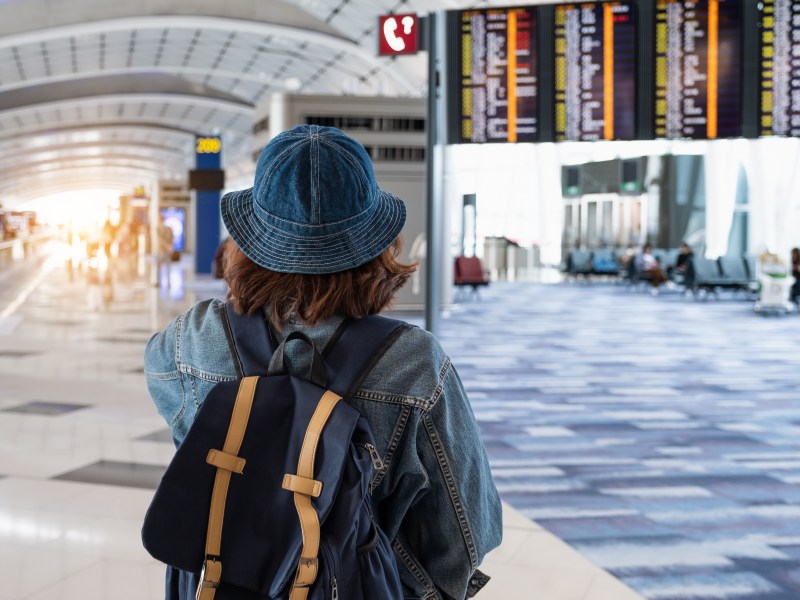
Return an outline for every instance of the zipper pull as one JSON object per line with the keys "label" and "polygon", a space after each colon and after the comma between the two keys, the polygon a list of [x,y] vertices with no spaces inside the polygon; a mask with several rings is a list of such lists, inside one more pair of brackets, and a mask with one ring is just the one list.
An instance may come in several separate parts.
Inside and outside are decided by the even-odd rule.
{"label": "zipper pull", "polygon": [[365,444],[365,447],[368,451],[372,460],[374,468],[379,471],[379,470],[383,469],[384,465],[380,455],[374,445],[370,444]]}
{"label": "zipper pull", "polygon": [[335,577],[334,576],[331,580],[331,600],[338,600],[338,590],[337,581]]}

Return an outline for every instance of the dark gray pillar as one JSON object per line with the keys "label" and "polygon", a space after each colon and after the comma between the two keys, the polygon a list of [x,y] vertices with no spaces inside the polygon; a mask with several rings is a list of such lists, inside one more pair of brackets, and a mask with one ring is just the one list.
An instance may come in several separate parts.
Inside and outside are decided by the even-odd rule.
{"label": "dark gray pillar", "polygon": [[444,54],[445,26],[444,12],[429,13],[426,19],[425,40],[429,55],[428,70],[428,89],[426,167],[427,220],[426,227],[426,279],[425,302],[425,328],[434,334],[438,334],[442,299],[441,294],[443,272],[442,268],[444,255],[443,222],[443,139],[441,133],[444,122],[443,108],[444,104]]}

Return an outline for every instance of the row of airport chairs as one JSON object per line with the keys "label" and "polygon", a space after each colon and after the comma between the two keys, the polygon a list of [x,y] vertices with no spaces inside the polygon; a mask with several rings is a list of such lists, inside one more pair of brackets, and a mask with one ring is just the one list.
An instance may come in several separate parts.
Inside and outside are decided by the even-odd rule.
{"label": "row of airport chairs", "polygon": [[594,251],[580,250],[572,250],[567,254],[565,267],[564,271],[569,275],[574,276],[592,276],[590,275],[616,276],[620,276],[620,269],[621,259],[624,255],[624,251],[608,249],[599,249]]}
{"label": "row of airport chairs", "polygon": [[694,256],[691,262],[685,286],[696,293],[711,293],[716,294],[718,290],[723,289],[746,292],[754,292],[757,288],[755,264],[755,257],[737,257],[725,256],[715,260]]}
{"label": "row of airport chairs", "polygon": [[[626,262],[627,251],[623,249],[597,249],[592,251],[584,250],[571,250],[567,255],[564,271],[570,276],[619,276],[625,278],[627,274],[627,268],[623,266]],[[676,264],[679,249],[660,249],[653,252],[654,256],[664,268]],[[633,255],[628,259],[633,260]]]}
{"label": "row of airport chairs", "polygon": [[[697,294],[716,293],[720,289],[751,291],[756,287],[755,257],[724,257],[714,260],[694,255],[688,270],[683,276],[682,284],[686,290]],[[624,259],[627,254],[625,250],[599,249],[593,251],[581,250],[573,250],[568,253],[565,268],[565,273],[573,277],[608,276],[617,277],[624,281],[634,284],[644,280],[636,271],[635,256],[627,256],[627,264],[623,267]],[[657,249],[652,253],[665,271],[676,264],[680,249]]]}

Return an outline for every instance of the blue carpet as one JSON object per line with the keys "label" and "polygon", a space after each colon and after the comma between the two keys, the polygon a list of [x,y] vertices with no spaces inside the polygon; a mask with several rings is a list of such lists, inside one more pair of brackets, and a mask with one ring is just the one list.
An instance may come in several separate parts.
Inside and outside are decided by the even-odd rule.
{"label": "blue carpet", "polygon": [[800,600],[800,316],[762,317],[752,312],[752,303],[727,299],[700,303],[671,293],[654,297],[614,285],[497,283],[482,291],[480,299],[463,302],[443,320],[441,338],[464,380],[487,446],[497,487],[503,499],[651,600]]}

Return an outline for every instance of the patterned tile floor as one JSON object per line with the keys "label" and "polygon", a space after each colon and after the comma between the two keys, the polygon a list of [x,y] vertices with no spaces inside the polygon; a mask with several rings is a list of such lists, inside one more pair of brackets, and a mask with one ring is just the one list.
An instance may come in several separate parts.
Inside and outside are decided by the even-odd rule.
{"label": "patterned tile floor", "polygon": [[[486,560],[495,578],[480,597],[513,600],[629,600],[637,597],[604,572],[592,566],[559,538],[651,600],[799,600],[800,584],[800,317],[768,318],[755,315],[746,301],[695,302],[668,294],[653,297],[613,285],[497,283],[482,291],[479,300],[466,298],[443,319],[441,337],[464,380],[483,432],[501,496],[518,511],[507,510],[504,545]],[[0,557],[4,579],[0,600],[29,598],[98,600],[159,597],[163,570],[142,549],[137,534],[159,469],[169,462],[174,448],[147,396],[142,375],[142,349],[149,335],[193,300],[192,287],[199,296],[215,293],[182,284],[178,271],[172,289],[148,287],[141,278],[117,273],[112,303],[103,305],[103,291],[69,279],[58,264],[39,261],[0,270]]]}
{"label": "patterned tile floor", "polygon": [[[147,555],[138,536],[144,514],[160,475],[174,453],[171,436],[148,398],[142,370],[142,351],[150,334],[198,298],[219,295],[221,287],[188,278],[178,265],[173,265],[170,289],[149,286],[144,276],[116,270],[110,289],[88,284],[78,273],[72,280],[59,262],[51,262],[44,256],[0,267],[0,550],[1,600],[138,600],[163,598],[164,566]],[[547,531],[504,503],[504,541],[480,566],[493,577],[479,597],[486,600],[642,600],[639,595]]]}
{"label": "patterned tile floor", "polygon": [[460,304],[443,323],[442,340],[462,375],[487,444],[497,484],[503,499],[651,600],[729,599],[798,600],[800,592],[800,316],[764,317],[753,314],[751,303],[730,299],[696,302],[673,293],[652,297],[615,284],[494,284],[476,301]]}

